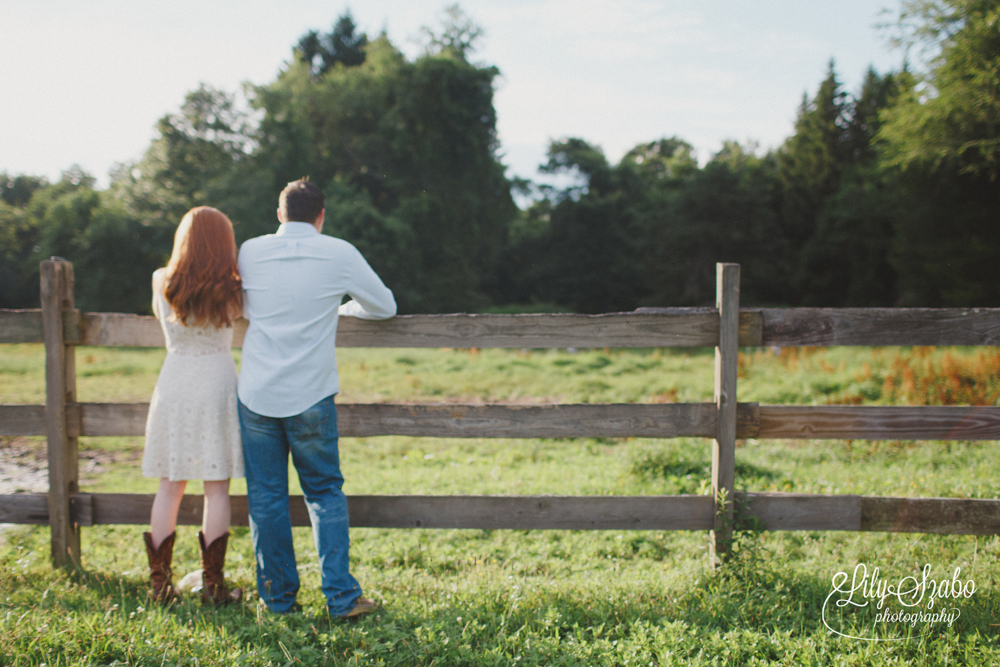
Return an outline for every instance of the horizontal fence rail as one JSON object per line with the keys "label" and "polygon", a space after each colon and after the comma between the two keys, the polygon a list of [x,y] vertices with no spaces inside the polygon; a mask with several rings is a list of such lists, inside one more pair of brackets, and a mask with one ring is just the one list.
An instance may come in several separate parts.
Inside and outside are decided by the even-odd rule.
{"label": "horizontal fence rail", "polygon": [[[712,437],[716,427],[717,411],[713,403],[675,404],[462,405],[458,404],[356,404],[344,403],[337,406],[340,437],[364,437],[394,435],[421,437],[476,438],[678,437]],[[68,430],[71,436],[143,436],[149,403],[116,404],[79,403],[67,405]],[[45,405],[0,405],[0,435],[42,435],[45,431]],[[760,419],[756,403],[739,404],[737,431],[740,437],[755,437]]]}
{"label": "horizontal fence rail", "polygon": [[[385,528],[559,530],[711,530],[714,520],[714,508],[711,496],[589,496],[360,495],[347,497],[351,527]],[[844,495],[736,492],[737,527],[793,531],[869,531],[972,535],[1000,534],[1000,499],[914,498]],[[139,494],[75,494],[71,500],[71,519],[79,525],[148,525],[154,495]],[[0,523],[47,524],[49,520],[46,494],[0,495]],[[185,495],[178,516],[178,525],[201,525],[202,495]],[[311,525],[303,496],[291,496],[290,513],[293,527]],[[231,496],[233,525],[248,526],[246,496]]]}
{"label": "horizontal fence rail", "polygon": [[[343,403],[338,405],[338,426],[341,437],[405,436],[455,438],[712,437],[716,426],[717,412],[713,403],[675,404],[467,405],[453,404],[359,404]],[[1000,406],[788,406],[739,403],[737,413],[737,438],[777,439],[941,440],[1000,440]],[[69,436],[143,436],[149,404],[80,403],[66,405]],[[15,436],[43,435],[45,431],[45,405],[0,405],[0,435]]]}
{"label": "horizontal fence rail", "polygon": [[958,309],[880,308],[832,309],[802,308],[798,309],[763,309],[762,344],[772,346],[1000,346],[1000,308]]}
{"label": "horizontal fence rail", "polygon": [[[548,314],[496,315],[481,314],[409,315],[378,322],[343,316],[338,327],[337,346],[352,347],[563,348],[695,347],[714,346],[718,341],[719,312],[713,308],[643,308],[633,312],[596,315]],[[860,308],[852,309],[741,309],[739,343],[741,347],[766,346],[833,346],[1000,345],[1000,309],[898,309]],[[127,314],[68,311],[64,315],[64,336],[66,344],[104,346],[164,347],[160,325],[154,317]],[[42,343],[41,310],[0,310],[0,343]],[[233,345],[240,348],[247,325],[246,320],[237,320]]]}
{"label": "horizontal fence rail", "polygon": [[760,420],[757,437],[775,439],[942,440],[1000,440],[1000,407],[994,406],[790,406],[768,405],[759,407]]}
{"label": "horizontal fence rail", "polygon": [[[666,313],[620,313],[596,315],[552,314],[493,315],[487,314],[407,315],[379,321],[342,317],[337,329],[337,345],[341,347],[575,348],[687,347],[714,346],[719,336],[719,313],[713,308],[678,308]],[[103,346],[163,347],[165,343],[160,324],[154,317],[115,313],[90,313],[68,310],[64,315],[64,334],[67,344]],[[41,342],[41,310],[7,310],[0,312],[0,343],[22,343]],[[740,314],[741,343],[746,346],[760,345],[762,319],[760,312],[748,311]],[[248,321],[236,321],[233,347],[241,347]]]}
{"label": "horizontal fence rail", "polygon": [[[735,438],[879,440],[1000,440],[1000,406],[809,406],[736,403],[737,348],[768,346],[1000,346],[1000,309],[767,309],[739,309],[739,265],[718,264],[716,308],[641,308],[632,312],[595,315],[559,314],[494,315],[490,314],[408,315],[378,322],[341,317],[335,342],[339,347],[442,348],[616,348],[716,347],[715,402],[664,404],[339,404],[338,425],[342,437],[397,436],[461,438],[701,437],[713,439],[712,496],[349,496],[350,522],[353,527],[392,528],[634,530],[711,530],[712,563],[725,556],[733,526],[774,530],[845,530],[987,535],[1000,533],[1000,500],[734,492]],[[82,436],[144,436],[148,403],[83,403],[76,401],[75,346],[164,347],[161,324],[153,317],[116,313],[87,313],[73,308],[73,265],[57,258],[41,262],[42,310],[0,310],[0,343],[46,343],[46,405],[0,405],[0,436],[48,436],[49,494],[0,495],[0,523],[50,524],[54,565],[80,561],[79,526],[110,524],[148,524],[153,496],[137,494],[88,494],[78,491],[77,439]],[[178,523],[193,526],[201,522],[202,497],[184,496]],[[303,498],[293,496],[289,510],[294,526],[310,525]],[[233,524],[248,525],[246,497],[233,496]],[[248,323],[238,319],[232,346],[241,348]]]}

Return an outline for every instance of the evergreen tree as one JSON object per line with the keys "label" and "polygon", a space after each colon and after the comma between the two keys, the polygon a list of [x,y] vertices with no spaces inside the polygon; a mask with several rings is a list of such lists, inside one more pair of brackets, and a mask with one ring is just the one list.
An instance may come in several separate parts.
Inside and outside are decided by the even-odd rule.
{"label": "evergreen tree", "polygon": [[784,186],[781,218],[785,233],[796,249],[801,249],[814,234],[819,213],[825,201],[837,190],[847,148],[845,126],[846,98],[831,61],[826,76],[813,99],[804,96],[794,127],[796,131],[785,142],[777,154],[780,177]]}
{"label": "evergreen tree", "polygon": [[847,147],[846,157],[851,165],[873,165],[877,159],[875,141],[882,124],[882,118],[890,106],[895,102],[900,90],[900,79],[907,77],[906,73],[880,75],[870,66],[865,75],[859,94],[849,101],[849,106],[846,113],[847,119],[846,135]]}
{"label": "evergreen tree", "polygon": [[369,42],[366,33],[356,33],[357,27],[349,10],[338,19],[330,33],[322,34],[315,31],[309,31],[302,36],[295,50],[299,59],[306,64],[313,76],[321,76],[339,63],[345,67],[355,67],[365,62],[365,48]]}
{"label": "evergreen tree", "polygon": [[909,43],[926,40],[938,49],[928,71],[911,77],[898,103],[887,112],[880,134],[885,172],[898,194],[898,207],[891,260],[900,277],[900,304],[931,306],[1000,306],[1000,285],[994,276],[1000,253],[1000,127],[1000,0],[930,0],[904,2],[900,24]]}
{"label": "evergreen tree", "polygon": [[869,68],[858,96],[845,98],[836,190],[824,198],[816,215],[813,234],[802,246],[798,259],[797,285],[799,289],[799,302],[804,305],[825,306],[891,306],[896,298],[896,275],[889,261],[894,209],[891,203],[891,188],[878,168],[873,142],[880,124],[880,116],[894,102],[898,89],[897,76],[890,74],[881,76]]}

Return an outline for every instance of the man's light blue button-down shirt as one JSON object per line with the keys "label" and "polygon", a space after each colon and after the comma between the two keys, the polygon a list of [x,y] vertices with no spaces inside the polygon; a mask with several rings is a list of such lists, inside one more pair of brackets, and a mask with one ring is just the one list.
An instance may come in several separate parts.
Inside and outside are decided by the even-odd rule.
{"label": "man's light blue button-down shirt", "polygon": [[[353,245],[345,241],[321,234],[310,223],[288,222],[282,224],[278,232],[246,241],[240,249],[238,262],[245,292],[245,312],[249,325],[243,345],[238,390],[239,400],[252,411],[268,417],[290,417],[301,413],[322,399],[339,391],[335,346],[338,319],[341,314],[367,319],[384,319],[396,315],[396,305],[392,294]],[[345,295],[352,297],[353,301],[340,305]]]}

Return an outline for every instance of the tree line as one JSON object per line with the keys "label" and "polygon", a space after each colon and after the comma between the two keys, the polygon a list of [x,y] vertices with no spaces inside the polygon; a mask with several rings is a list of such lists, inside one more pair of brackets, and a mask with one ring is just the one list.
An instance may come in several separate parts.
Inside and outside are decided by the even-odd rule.
{"label": "tree line", "polygon": [[[844,91],[832,60],[824,80],[800,104],[793,132],[779,148],[763,152],[751,143],[728,142],[702,166],[689,143],[675,136],[639,144],[613,165],[595,144],[573,136],[552,141],[541,172],[569,174],[568,185],[553,187],[507,177],[499,156],[492,88],[499,70],[469,60],[482,31],[454,6],[439,29],[426,31],[424,54],[409,60],[386,37],[360,34],[348,12],[326,33],[310,31],[293,47],[293,56],[273,82],[248,88],[242,96],[203,86],[188,94],[181,108],[157,122],[157,136],[140,160],[115,168],[108,189],[98,190],[92,177],[73,167],[55,184],[31,175],[0,175],[0,308],[35,307],[38,302],[38,260],[56,254],[76,264],[78,307],[86,310],[149,312],[149,276],[170,254],[173,231],[185,211],[195,205],[215,205],[233,219],[239,241],[276,230],[275,197],[285,183],[307,174],[328,196],[325,232],[354,242],[394,291],[402,312],[557,310],[604,313],[646,306],[707,305],[714,301],[714,262],[739,262],[743,267],[741,303],[749,305],[830,306],[1000,306],[1000,284],[992,272],[1000,262],[1000,30],[1000,0],[903,0],[895,38],[912,53],[930,53],[926,65],[880,74],[870,69],[858,91]],[[523,210],[514,205],[513,191],[533,202]]]}

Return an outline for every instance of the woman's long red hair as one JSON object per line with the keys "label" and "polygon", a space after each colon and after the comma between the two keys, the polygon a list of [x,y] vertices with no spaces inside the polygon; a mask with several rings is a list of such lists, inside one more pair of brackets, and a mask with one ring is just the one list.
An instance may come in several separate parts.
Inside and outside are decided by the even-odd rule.
{"label": "woman's long red hair", "polygon": [[172,307],[178,321],[186,325],[210,323],[217,327],[228,326],[242,313],[242,285],[237,266],[237,253],[232,223],[226,215],[216,209],[204,206],[191,209],[183,218],[175,234],[173,250],[167,269],[165,296]]}

